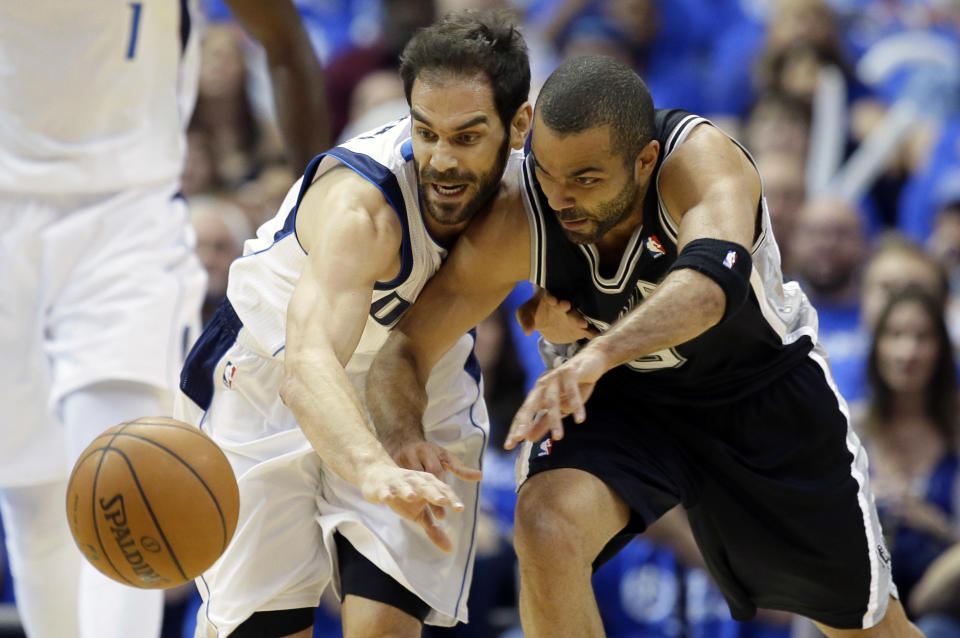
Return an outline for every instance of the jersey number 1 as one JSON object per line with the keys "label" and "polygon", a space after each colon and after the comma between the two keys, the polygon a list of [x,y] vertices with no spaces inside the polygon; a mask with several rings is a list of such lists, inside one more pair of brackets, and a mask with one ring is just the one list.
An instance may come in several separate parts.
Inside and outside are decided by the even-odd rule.
{"label": "jersey number 1", "polygon": [[131,25],[129,42],[126,57],[128,59],[132,59],[135,54],[138,32],[139,23],[142,9],[142,1],[128,4],[132,12],[131,19]]}

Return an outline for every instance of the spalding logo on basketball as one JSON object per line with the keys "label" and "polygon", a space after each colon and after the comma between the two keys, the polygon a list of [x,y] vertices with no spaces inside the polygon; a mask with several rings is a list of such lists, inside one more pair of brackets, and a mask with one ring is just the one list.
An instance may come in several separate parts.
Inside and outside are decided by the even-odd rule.
{"label": "spalding logo on basketball", "polygon": [[212,565],[225,549],[234,532],[238,520],[239,495],[234,474],[224,454],[211,439],[198,429],[176,420],[162,417],[147,417],[117,425],[99,435],[81,455],[72,471],[67,490],[66,513],[75,542],[90,562],[106,575],[120,582],[140,588],[169,588],[192,580]]}

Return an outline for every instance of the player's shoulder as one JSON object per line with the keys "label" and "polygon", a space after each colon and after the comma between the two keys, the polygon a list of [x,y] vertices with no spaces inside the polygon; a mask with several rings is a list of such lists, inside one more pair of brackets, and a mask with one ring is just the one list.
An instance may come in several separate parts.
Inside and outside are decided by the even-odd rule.
{"label": "player's shoulder", "polygon": [[355,241],[394,244],[399,244],[402,237],[402,228],[396,213],[379,188],[362,175],[342,164],[333,166],[315,181],[306,192],[297,215],[297,231],[303,242],[311,244],[327,233],[334,233],[345,241]]}

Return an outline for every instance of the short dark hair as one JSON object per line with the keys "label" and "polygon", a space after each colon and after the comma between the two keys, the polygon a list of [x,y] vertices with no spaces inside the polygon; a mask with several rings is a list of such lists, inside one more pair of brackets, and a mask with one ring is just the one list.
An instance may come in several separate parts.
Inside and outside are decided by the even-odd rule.
{"label": "short dark hair", "polygon": [[403,81],[406,98],[409,105],[415,79],[425,71],[437,71],[461,74],[473,72],[482,73],[489,79],[496,109],[505,129],[509,129],[509,125],[518,109],[528,98],[530,83],[530,69],[527,46],[510,13],[503,11],[485,11],[470,9],[446,15],[433,25],[419,30],[408,43],[401,55],[400,74]]}
{"label": "short dark hair", "polygon": [[543,123],[551,130],[561,134],[571,134],[606,125],[610,125],[612,150],[623,158],[626,163],[632,163],[647,144],[653,139],[655,131],[654,105],[648,89],[643,81],[632,69],[613,58],[606,56],[585,56],[568,59],[552,73],[543,86],[537,99],[536,109]]}

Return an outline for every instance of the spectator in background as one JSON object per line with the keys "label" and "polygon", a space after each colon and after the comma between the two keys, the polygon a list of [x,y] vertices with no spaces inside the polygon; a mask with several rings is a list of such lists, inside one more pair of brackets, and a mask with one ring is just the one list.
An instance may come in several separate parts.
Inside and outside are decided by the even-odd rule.
{"label": "spectator in background", "polygon": [[382,19],[380,36],[372,44],[348,48],[335,57],[326,69],[332,139],[341,139],[343,130],[348,123],[351,100],[356,86],[366,75],[375,71],[386,70],[397,71],[399,67],[399,55],[406,43],[417,29],[432,24],[437,16],[434,0],[382,0]]}
{"label": "spectator in background", "polygon": [[869,356],[867,372],[872,395],[854,421],[870,454],[874,493],[893,562],[893,577],[903,601],[909,600],[912,590],[934,559],[960,538],[960,461],[956,449],[958,402],[957,375],[940,299],[919,287],[909,286],[893,294],[879,314]]}
{"label": "spectator in background", "polygon": [[802,162],[806,156],[809,145],[811,119],[809,106],[794,97],[779,92],[769,92],[761,95],[750,110],[743,127],[742,141],[751,153],[758,157],[770,152],[780,152],[790,154]]}
{"label": "spectator in background", "polygon": [[789,277],[795,277],[792,259],[793,236],[804,200],[804,167],[803,160],[792,153],[781,151],[770,151],[755,158],[761,176],[775,238],[780,251],[782,268],[785,275]]}
{"label": "spectator in background", "polygon": [[842,395],[850,400],[862,397],[864,389],[858,381],[867,352],[867,339],[861,329],[859,283],[860,268],[867,255],[868,248],[861,213],[848,203],[830,198],[819,198],[808,202],[801,209],[790,249],[795,271],[819,316],[819,339],[828,353],[835,382]]}
{"label": "spectator in background", "polygon": [[956,173],[952,181],[952,189],[944,188],[939,197],[939,206],[934,218],[933,231],[926,243],[927,250],[938,261],[948,274],[950,291],[946,306],[946,316],[949,330],[954,343],[960,342],[960,173]]}
{"label": "spectator in background", "polygon": [[253,236],[254,229],[243,210],[225,196],[206,195],[189,199],[190,219],[197,236],[197,254],[208,276],[208,283],[201,313],[202,322],[204,326],[226,294],[228,272],[231,262],[242,254],[244,241]]}
{"label": "spectator in background", "polygon": [[891,232],[880,237],[864,272],[861,297],[862,319],[863,326],[871,334],[883,308],[892,294],[910,285],[919,287],[938,300],[941,305],[945,304],[949,289],[949,285],[946,272],[935,259],[923,251],[919,245],[899,234]]}

